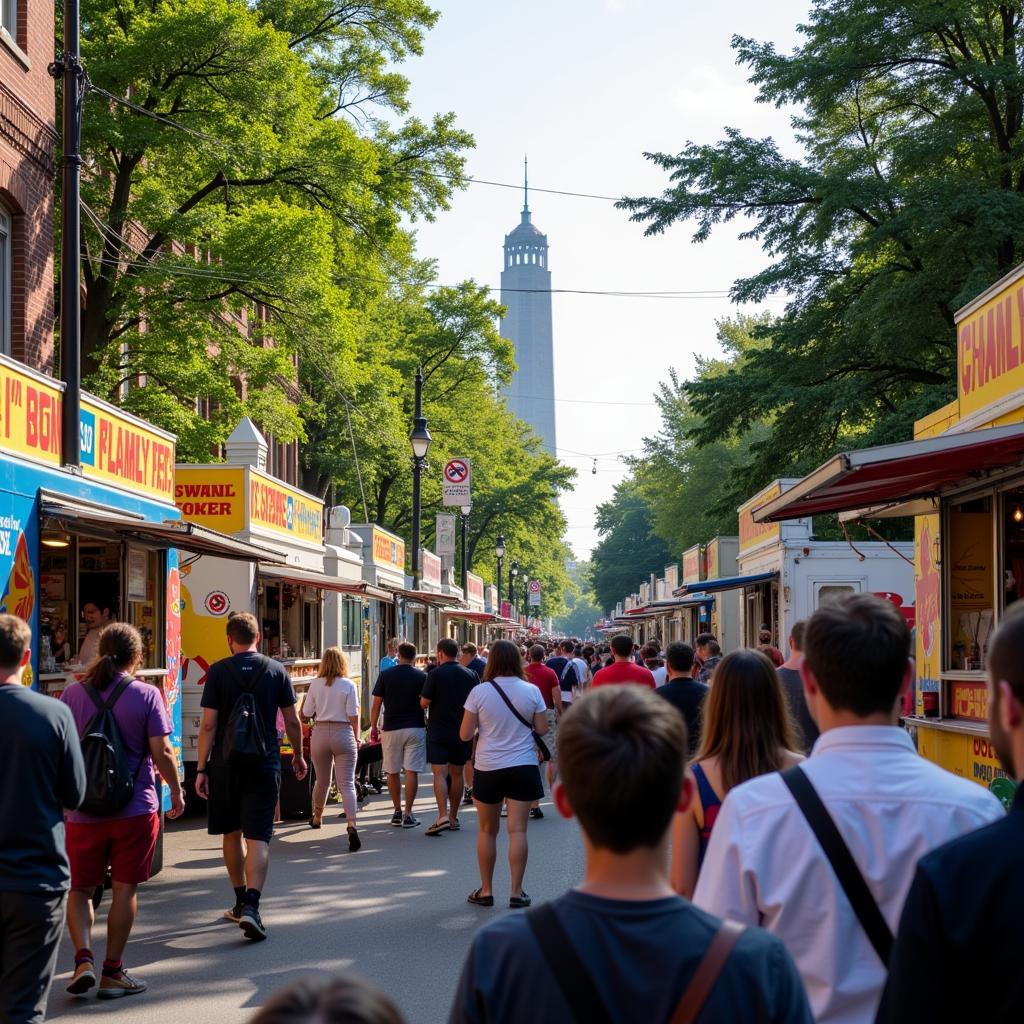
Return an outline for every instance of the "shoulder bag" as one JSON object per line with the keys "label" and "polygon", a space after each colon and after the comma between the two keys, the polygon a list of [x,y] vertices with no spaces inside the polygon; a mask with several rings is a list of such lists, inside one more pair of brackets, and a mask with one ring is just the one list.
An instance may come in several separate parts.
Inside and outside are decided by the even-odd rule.
{"label": "shoulder bag", "polygon": [[[550,970],[573,1013],[573,1019],[579,1024],[615,1024],[592,982],[591,974],[584,965],[551,904],[543,904],[527,912],[526,918]],[[741,923],[723,919],[667,1023],[668,1024],[693,1024],[703,1008],[737,941],[746,928]],[[554,971],[554,963],[559,963],[564,970]]]}
{"label": "shoulder bag", "polygon": [[544,742],[541,736],[537,733],[532,724],[523,717],[515,707],[509,698],[497,683],[496,681],[490,679],[489,683],[493,686],[509,709],[518,720],[531,731],[533,737],[536,744],[542,761],[548,763],[551,759],[551,754],[549,749]]}

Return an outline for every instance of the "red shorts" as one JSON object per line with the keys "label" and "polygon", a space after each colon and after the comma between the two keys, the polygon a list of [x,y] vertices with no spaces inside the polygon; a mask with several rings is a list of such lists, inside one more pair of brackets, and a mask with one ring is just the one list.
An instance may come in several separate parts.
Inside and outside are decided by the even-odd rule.
{"label": "red shorts", "polygon": [[149,879],[160,827],[160,814],[153,813],[94,823],[66,822],[66,845],[71,867],[71,884],[73,888],[90,889],[102,884],[108,867],[113,881],[128,884],[139,884]]}

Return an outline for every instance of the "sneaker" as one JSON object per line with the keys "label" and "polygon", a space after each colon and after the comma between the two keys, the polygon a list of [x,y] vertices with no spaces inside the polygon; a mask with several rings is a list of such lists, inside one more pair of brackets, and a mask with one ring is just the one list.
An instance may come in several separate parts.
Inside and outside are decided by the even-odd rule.
{"label": "sneaker", "polygon": [[255,942],[261,941],[267,938],[267,930],[263,924],[258,909],[247,904],[243,909],[239,923],[241,929],[247,938]]}
{"label": "sneaker", "polygon": [[463,802],[463,806],[472,806],[473,802],[473,794],[472,787],[467,787],[464,792]]}
{"label": "sneaker", "polygon": [[100,986],[97,994],[99,999],[116,999],[146,991],[147,987],[146,982],[130,977],[123,968],[116,976],[103,976],[100,981]]}
{"label": "sneaker", "polygon": [[506,803],[502,803],[500,813],[500,817],[505,818],[508,816],[508,808]]}
{"label": "sneaker", "polygon": [[529,816],[530,818],[536,820],[544,818],[544,814],[541,808],[537,807],[538,808],[531,808]]}
{"label": "sneaker", "polygon": [[94,987],[97,981],[94,963],[90,961],[84,961],[76,965],[72,978],[66,989],[69,994],[76,995],[83,994]]}
{"label": "sneaker", "polygon": [[238,902],[231,908],[225,911],[222,918],[237,924],[240,921],[244,907],[243,902]]}
{"label": "sneaker", "polygon": [[421,823],[419,819],[411,815],[405,815],[401,822],[401,828],[411,828],[418,827]]}
{"label": "sneaker", "polygon": [[390,822],[393,827],[403,827],[403,815],[400,810],[396,810],[392,816]]}
{"label": "sneaker", "polygon": [[356,828],[353,826],[348,826],[347,830],[349,850],[351,852],[357,852],[362,846],[361,841]]}

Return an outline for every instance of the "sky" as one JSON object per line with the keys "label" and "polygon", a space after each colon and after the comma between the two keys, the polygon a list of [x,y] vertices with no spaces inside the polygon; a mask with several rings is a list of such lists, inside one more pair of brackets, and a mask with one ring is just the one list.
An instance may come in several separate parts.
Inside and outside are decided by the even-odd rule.
{"label": "sky", "polygon": [[[798,43],[797,24],[806,18],[810,0],[737,1],[721,5],[683,0],[434,0],[442,18],[426,39],[426,53],[402,67],[410,80],[413,112],[425,118],[451,109],[477,142],[466,163],[469,175],[494,182],[521,183],[524,154],[529,156],[533,223],[548,235],[552,288],[616,291],[721,291],[767,262],[757,243],[738,239],[742,224],[722,225],[705,244],[692,243],[693,225],[681,224],[662,236],[648,238],[607,200],[543,194],[541,188],[614,197],[660,194],[667,176],[642,156],[645,151],[679,152],[688,141],[717,142],[727,125],[761,137],[770,135],[793,153],[790,113],[760,104],[729,44],[734,33],[770,41],[786,52]],[[724,298],[650,298],[555,294],[553,300],[558,456],[579,471],[575,491],[562,497],[570,544],[578,558],[585,558],[598,540],[593,515],[627,473],[619,455],[638,452],[660,424],[652,396],[673,366],[685,378],[693,375],[696,355],[717,354],[715,321],[742,311]],[[519,222],[522,191],[472,183],[434,223],[417,225],[419,253],[436,259],[441,283],[470,279],[499,287],[503,237]]]}

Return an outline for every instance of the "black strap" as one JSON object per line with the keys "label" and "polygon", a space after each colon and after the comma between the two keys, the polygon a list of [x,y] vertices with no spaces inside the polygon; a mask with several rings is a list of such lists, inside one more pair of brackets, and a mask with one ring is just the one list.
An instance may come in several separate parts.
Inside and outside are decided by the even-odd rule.
{"label": "black strap", "polygon": [[263,678],[269,667],[270,663],[270,659],[260,654],[261,662],[258,668],[254,673],[250,680],[246,681],[232,656],[226,660],[228,670],[233,676],[243,692],[252,692],[259,681]]}
{"label": "black strap", "polygon": [[613,1024],[605,1006],[593,986],[589,972],[583,963],[551,904],[543,904],[528,910],[526,919],[543,954],[549,969],[572,1012],[574,1021],[578,1024]]}
{"label": "black strap", "polygon": [[545,762],[550,761],[551,757],[550,751],[546,744],[530,722],[525,719],[515,707],[509,698],[494,679],[489,681],[499,694],[509,709],[513,714],[524,726],[529,729],[537,746],[541,756]]}
{"label": "black strap", "polygon": [[131,678],[125,678],[115,687],[106,702],[102,700],[100,693],[92,683],[83,683],[84,689],[96,707],[98,711],[111,710],[120,697],[132,682]]}
{"label": "black strap", "polygon": [[892,932],[884,918],[878,905],[831,816],[808,778],[798,765],[780,773],[827,857],[843,890],[868,938],[884,966],[888,966],[894,940]]}

